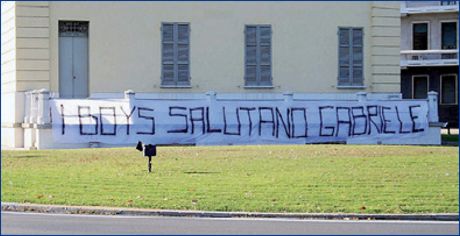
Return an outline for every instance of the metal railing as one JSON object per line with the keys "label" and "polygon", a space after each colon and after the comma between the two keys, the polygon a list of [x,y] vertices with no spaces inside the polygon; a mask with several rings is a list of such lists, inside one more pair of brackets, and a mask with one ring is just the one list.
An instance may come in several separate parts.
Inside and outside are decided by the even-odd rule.
{"label": "metal railing", "polygon": [[456,1],[402,1],[401,4],[401,13],[404,14],[429,13],[446,12],[458,12],[458,2]]}
{"label": "metal railing", "polygon": [[404,50],[400,52],[401,56],[401,66],[433,66],[454,65],[458,65],[458,50]]}

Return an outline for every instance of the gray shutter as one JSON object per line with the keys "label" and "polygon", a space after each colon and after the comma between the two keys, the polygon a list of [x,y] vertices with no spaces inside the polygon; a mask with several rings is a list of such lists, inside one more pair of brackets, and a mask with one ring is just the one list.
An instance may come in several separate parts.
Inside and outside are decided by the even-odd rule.
{"label": "gray shutter", "polygon": [[259,43],[258,47],[259,51],[258,60],[259,68],[258,72],[259,78],[259,85],[268,86],[272,84],[271,78],[272,78],[271,72],[272,67],[271,62],[271,26],[258,26],[259,39]]}
{"label": "gray shutter", "polygon": [[189,58],[189,37],[190,33],[188,24],[177,24],[177,37],[176,41],[177,47],[176,69],[177,77],[177,85],[190,85],[190,81]]}
{"label": "gray shutter", "polygon": [[360,28],[339,28],[338,37],[339,35],[339,69],[338,84],[344,86],[362,86],[363,84],[363,41],[363,30]]}
{"label": "gray shutter", "polygon": [[245,31],[245,85],[251,86],[272,85],[272,68],[271,57],[272,59],[271,50],[271,26],[246,26]]}
{"label": "gray shutter", "polygon": [[352,61],[353,65],[352,72],[353,70],[352,85],[360,86],[363,85],[363,34],[362,29],[356,28],[352,30],[352,56],[353,60]]}
{"label": "gray shutter", "polygon": [[167,23],[163,23],[161,28],[162,34],[162,72],[161,81],[162,85],[171,85],[175,84],[174,79],[175,81],[174,64],[174,24]]}
{"label": "gray shutter", "polygon": [[339,69],[338,84],[341,85],[351,85],[350,78],[351,73],[350,68],[350,60],[351,56],[350,47],[350,29],[346,28],[339,28],[339,33],[338,31],[339,39]]}
{"label": "gray shutter", "polygon": [[256,86],[257,84],[257,27],[255,26],[246,26],[245,31],[245,85],[250,86]]}

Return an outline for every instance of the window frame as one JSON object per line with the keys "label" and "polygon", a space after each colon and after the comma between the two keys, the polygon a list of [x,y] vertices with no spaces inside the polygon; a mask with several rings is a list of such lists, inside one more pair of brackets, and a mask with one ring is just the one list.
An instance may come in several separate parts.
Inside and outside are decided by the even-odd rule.
{"label": "window frame", "polygon": [[[365,28],[363,27],[349,26],[339,26],[337,30],[337,66],[337,86],[335,86],[339,89],[364,89],[368,87],[365,84],[365,70],[365,44],[366,46],[365,39]],[[362,46],[361,44],[362,52],[362,60],[361,64],[362,74],[362,83],[360,84],[353,84],[353,73],[350,73],[349,78],[350,84],[346,85],[341,85],[340,82],[340,49],[341,45],[340,40],[340,31],[341,29],[350,30],[354,31],[353,30],[357,29],[361,30],[362,34]],[[352,68],[353,68],[353,55],[352,50],[354,46],[352,41],[350,41],[348,46],[349,50],[351,47],[351,52],[349,56],[352,58],[351,61],[352,64],[348,66]],[[349,37],[353,37],[352,33]],[[353,71],[353,69],[350,70]]]}
{"label": "window frame", "polygon": [[[418,51],[430,50],[431,48],[431,22],[429,21],[412,21],[411,24],[411,32],[410,36],[411,42],[411,50]],[[427,24],[427,49],[422,50],[418,50],[414,49],[414,25],[417,24]]]}
{"label": "window frame", "polygon": [[[458,75],[454,73],[450,73],[446,74],[441,74],[440,77],[440,89],[439,104],[442,105],[457,105],[458,103]],[[443,94],[442,87],[442,81],[444,76],[454,76],[455,78],[455,89],[454,87],[455,95],[455,102],[453,103],[443,103],[442,94]]]}
{"label": "window frame", "polygon": [[[439,24],[440,34],[440,49],[443,50],[458,50],[459,48],[459,29],[458,20],[441,20]],[[442,49],[443,38],[442,25],[444,23],[456,23],[456,49]]]}
{"label": "window frame", "polygon": [[420,98],[415,98],[415,86],[414,88],[415,83],[413,82],[415,82],[414,78],[417,77],[426,77],[427,79],[427,98],[423,98],[423,99],[427,99],[428,97],[428,93],[430,90],[429,83],[430,85],[430,78],[429,74],[419,74],[415,75],[412,75],[411,80],[411,95],[411,99],[418,99]]}
{"label": "window frame", "polygon": [[[273,81],[273,28],[271,24],[244,24],[243,34],[244,38],[243,42],[244,46],[243,65],[243,80],[244,84],[243,87],[247,89],[270,89],[274,88]],[[261,80],[260,79],[260,75],[258,79],[257,73],[261,73],[257,69],[261,67],[260,59],[257,53],[257,49],[256,51],[256,85],[248,84],[247,81],[246,71],[247,63],[247,47],[248,45],[246,41],[247,36],[247,32],[246,32],[248,27],[256,27],[256,33],[257,35],[260,27],[269,27],[270,29],[270,85],[260,85]],[[257,39],[255,43],[256,48],[259,48],[261,45]]]}
{"label": "window frame", "polygon": [[[191,82],[192,78],[191,73],[191,22],[181,22],[160,22],[160,42],[161,46],[160,51],[160,61],[161,65],[160,74],[160,88],[192,88]],[[179,63],[178,55],[173,55],[173,59],[173,64],[166,64],[169,65],[173,65],[176,69],[176,61],[177,63],[177,76],[175,68],[174,70],[175,76],[174,81],[175,85],[168,84],[164,84],[163,74],[163,48],[164,44],[163,37],[163,28],[165,24],[173,24],[173,34],[174,36],[174,29],[180,25],[188,25],[188,44],[187,42],[188,48],[188,79],[187,84],[179,84],[178,75],[178,70],[179,72],[178,66],[182,64]],[[172,40],[173,46],[173,50],[176,50],[177,45],[181,44],[181,42],[175,40],[176,37],[173,36],[173,42]]]}

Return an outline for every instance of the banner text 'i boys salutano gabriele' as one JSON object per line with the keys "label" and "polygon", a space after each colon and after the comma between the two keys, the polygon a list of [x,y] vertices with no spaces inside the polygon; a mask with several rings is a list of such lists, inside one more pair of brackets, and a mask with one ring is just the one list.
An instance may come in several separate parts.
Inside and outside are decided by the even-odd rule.
{"label": "banner text 'i boys salutano gabriele'", "polygon": [[186,144],[209,145],[248,144],[296,144],[330,142],[343,142],[350,138],[363,137],[367,139],[376,139],[402,137],[419,137],[428,131],[428,107],[426,101],[368,101],[364,102],[350,101],[242,101],[218,100],[212,103],[206,100],[135,100],[131,102],[124,100],[75,100],[51,99],[50,104],[51,108],[53,135],[56,143],[79,143],[98,142],[112,144],[131,144],[139,141],[155,144]]}

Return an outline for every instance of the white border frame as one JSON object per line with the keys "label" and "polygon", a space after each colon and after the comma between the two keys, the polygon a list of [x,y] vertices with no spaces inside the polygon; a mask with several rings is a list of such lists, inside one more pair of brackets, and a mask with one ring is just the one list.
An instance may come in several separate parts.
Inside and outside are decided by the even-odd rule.
{"label": "white border frame", "polygon": [[[455,22],[456,24],[456,38],[457,36],[456,43],[456,48],[458,51],[459,47],[459,29],[458,20],[441,20],[439,24],[440,34],[441,32],[440,39],[440,49],[443,50],[450,50],[448,49],[442,49],[442,24],[445,23],[450,23]],[[453,49],[451,50],[456,50],[454,49]]]}
{"label": "white border frame", "polygon": [[[429,21],[412,21],[411,24],[410,36],[411,50],[416,50],[414,49],[413,36],[413,30],[414,24],[418,24],[425,23],[427,24],[427,49],[425,50],[430,50],[431,48],[431,22]],[[419,50],[422,51],[424,50]]]}
{"label": "white border frame", "polygon": [[[440,89],[439,104],[442,105],[457,105],[458,103],[458,75],[454,73],[450,73],[446,74],[441,74],[440,77]],[[442,87],[442,81],[444,76],[454,76],[455,78],[455,102],[453,103],[443,103],[442,94],[443,94]]]}
{"label": "white border frame", "polygon": [[411,84],[411,98],[414,99],[415,99],[414,94],[415,96],[414,91],[415,91],[414,88],[414,78],[417,77],[426,77],[427,79],[427,97],[428,95],[429,90],[430,92],[429,84],[430,80],[430,76],[427,74],[418,74],[416,75],[412,75],[411,82],[412,86]]}

